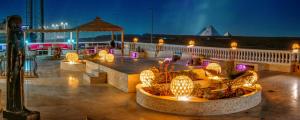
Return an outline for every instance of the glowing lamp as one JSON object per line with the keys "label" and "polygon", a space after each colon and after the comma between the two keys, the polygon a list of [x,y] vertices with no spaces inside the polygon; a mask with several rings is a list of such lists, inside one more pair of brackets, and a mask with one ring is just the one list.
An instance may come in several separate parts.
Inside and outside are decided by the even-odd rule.
{"label": "glowing lamp", "polygon": [[294,43],[292,46],[293,53],[294,52],[299,52],[300,46],[298,43]]}
{"label": "glowing lamp", "polygon": [[221,73],[221,69],[222,70],[220,65],[216,63],[209,63],[206,67],[207,70],[211,70],[217,72],[218,74]]}
{"label": "glowing lamp", "polygon": [[236,42],[231,42],[230,47],[231,45],[231,49],[237,49],[238,45],[238,43]]}
{"label": "glowing lamp", "polygon": [[153,85],[153,81],[155,78],[155,77],[154,73],[150,70],[145,70],[141,72],[140,75],[140,80],[142,84],[143,87],[151,87]]}
{"label": "glowing lamp", "polygon": [[164,44],[164,40],[163,39],[159,39],[158,45],[163,45]]}
{"label": "glowing lamp", "polygon": [[140,40],[136,37],[134,39],[133,37],[133,42],[136,43]]}
{"label": "glowing lamp", "polygon": [[193,47],[195,45],[195,41],[194,40],[190,40],[189,43],[188,47]]}
{"label": "glowing lamp", "polygon": [[100,58],[100,59],[104,61],[106,58],[105,58],[108,53],[106,50],[101,50],[98,54]]}
{"label": "glowing lamp", "polygon": [[113,62],[114,60],[114,55],[112,54],[106,54],[105,59],[107,62]]}
{"label": "glowing lamp", "polygon": [[175,96],[178,100],[184,100],[191,95],[192,91],[193,91],[194,87],[193,81],[187,76],[181,75],[183,76],[178,76],[174,78],[171,82],[170,87],[171,91]]}
{"label": "glowing lamp", "polygon": [[66,56],[66,60],[70,62],[70,63],[74,63],[78,61],[79,57],[77,53],[67,53]]}

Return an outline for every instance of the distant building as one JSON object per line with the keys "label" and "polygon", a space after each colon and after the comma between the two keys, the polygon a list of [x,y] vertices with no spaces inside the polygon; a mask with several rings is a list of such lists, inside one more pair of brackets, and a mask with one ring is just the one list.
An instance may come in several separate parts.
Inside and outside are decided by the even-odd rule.
{"label": "distant building", "polygon": [[0,43],[4,43],[5,41],[5,37],[6,39],[5,34],[5,29],[6,25],[5,27],[5,22],[4,19],[1,23],[0,21]]}

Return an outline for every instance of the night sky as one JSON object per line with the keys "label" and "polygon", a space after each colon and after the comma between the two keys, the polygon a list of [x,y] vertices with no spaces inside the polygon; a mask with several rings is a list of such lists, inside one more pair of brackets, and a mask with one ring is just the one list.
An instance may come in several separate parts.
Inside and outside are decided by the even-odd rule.
{"label": "night sky", "polygon": [[[92,20],[97,16],[99,16],[106,21],[122,26],[125,30],[126,33],[134,34],[151,33],[151,10],[153,7],[154,15],[154,33],[171,34],[181,34],[196,35],[204,26],[212,25],[222,34],[228,31],[234,35],[257,36],[300,36],[300,1],[296,0],[45,0],[45,22],[49,25],[52,23],[63,21],[67,21],[73,26]],[[17,14],[25,16],[25,0],[1,0],[0,7],[0,18],[3,18],[8,15]]]}

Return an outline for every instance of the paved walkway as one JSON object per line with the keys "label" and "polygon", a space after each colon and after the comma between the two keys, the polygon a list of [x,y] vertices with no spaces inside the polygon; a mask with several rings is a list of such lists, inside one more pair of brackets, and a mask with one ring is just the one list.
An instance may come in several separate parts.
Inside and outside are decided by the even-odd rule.
{"label": "paved walkway", "polygon": [[[269,72],[260,72],[261,77],[260,82],[263,87],[263,100],[261,104],[256,107],[249,110],[233,114],[218,116],[209,116],[201,117],[181,116],[157,112],[145,109],[135,103],[135,93],[127,94],[109,85],[93,85],[95,86],[86,85],[82,78],[82,73],[76,72],[60,71],[58,61],[40,61],[38,70],[40,77],[37,79],[28,80],[25,85],[26,103],[30,110],[37,110],[41,112],[42,120],[84,120],[89,117],[89,120],[170,120],[227,120],[231,120],[235,119],[242,120],[274,120],[278,119],[293,120],[300,120],[300,101],[299,97],[300,93],[300,76],[283,73]],[[5,105],[5,80],[0,80],[0,87],[2,90],[2,104]]]}

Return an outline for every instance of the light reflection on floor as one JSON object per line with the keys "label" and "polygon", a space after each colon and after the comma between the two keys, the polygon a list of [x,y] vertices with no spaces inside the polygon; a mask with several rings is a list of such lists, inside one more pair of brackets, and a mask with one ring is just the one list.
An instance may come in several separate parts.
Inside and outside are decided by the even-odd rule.
{"label": "light reflection on floor", "polygon": [[[263,72],[259,75],[263,78],[258,81],[263,86],[263,100],[261,104],[251,109],[241,112],[233,114],[217,116],[206,116],[198,117],[174,115],[157,112],[146,109],[136,104],[135,99],[135,93],[127,94],[107,84],[99,85],[87,85],[85,81],[82,78],[82,73],[63,71],[59,70],[59,61],[40,61],[38,70],[39,78],[26,81],[26,102],[29,109],[41,111],[42,120],[84,120],[87,116],[92,120],[162,120],[160,119],[169,120],[231,120],[237,119],[240,120],[278,120],[282,119],[291,120],[296,120],[300,118],[299,93],[300,75],[292,75],[283,73]],[[2,89],[2,104],[5,104],[5,97],[6,91],[5,82],[1,81],[0,84],[0,89]]]}
{"label": "light reflection on floor", "polygon": [[71,76],[69,76],[68,79],[68,83],[69,87],[71,87],[73,89],[77,88],[79,86],[79,82],[78,78]]}

